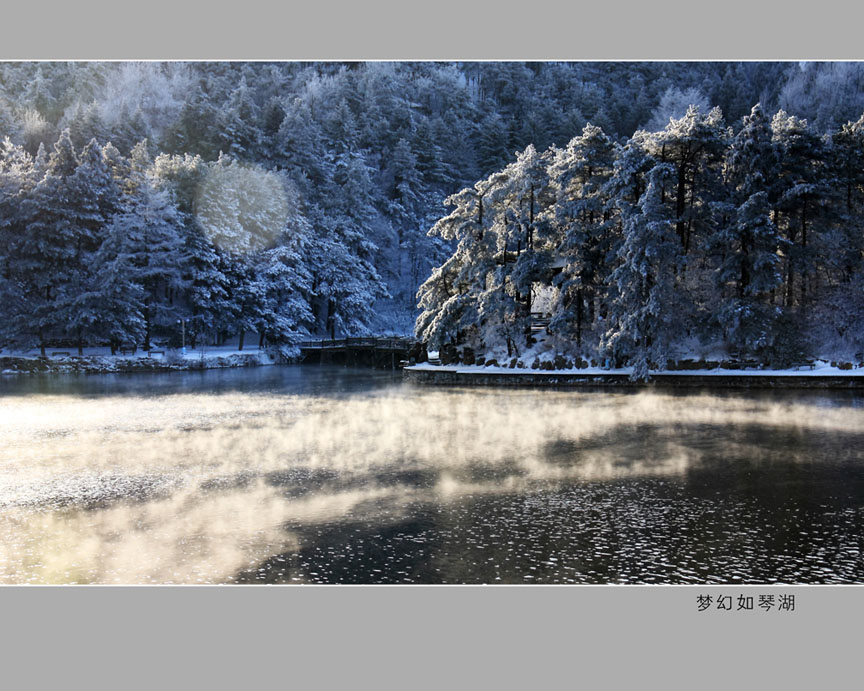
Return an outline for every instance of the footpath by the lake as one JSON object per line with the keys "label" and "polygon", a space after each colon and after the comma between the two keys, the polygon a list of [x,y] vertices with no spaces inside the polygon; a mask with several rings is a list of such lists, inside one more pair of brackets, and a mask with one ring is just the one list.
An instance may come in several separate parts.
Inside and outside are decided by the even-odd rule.
{"label": "footpath by the lake", "polygon": [[679,388],[864,388],[864,368],[817,361],[810,365],[787,369],[740,369],[721,367],[719,363],[709,363],[705,369],[669,370],[651,371],[649,381],[635,381],[631,380],[632,368],[609,369],[597,367],[558,369],[529,369],[471,365],[443,365],[423,363],[403,368],[405,380],[416,383],[449,386],[548,387],[641,387],[650,386]]}

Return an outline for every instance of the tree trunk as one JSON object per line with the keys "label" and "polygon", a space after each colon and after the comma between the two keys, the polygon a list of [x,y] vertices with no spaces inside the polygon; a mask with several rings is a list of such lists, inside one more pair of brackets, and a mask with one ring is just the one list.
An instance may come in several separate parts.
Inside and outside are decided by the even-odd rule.
{"label": "tree trunk", "polygon": [[793,289],[794,281],[794,272],[792,266],[791,256],[790,256],[787,263],[787,275],[786,280],[787,284],[786,289],[786,307],[788,308],[792,307],[794,293]]}
{"label": "tree trunk", "polygon": [[787,308],[792,307],[794,300],[794,275],[793,258],[792,254],[794,249],[796,234],[794,230],[794,222],[789,222],[789,239],[790,243],[789,252],[787,259],[786,292],[786,297],[785,299]]}
{"label": "tree trunk", "polygon": [[[806,262],[807,232],[807,220],[806,216],[807,210],[807,202],[806,197],[803,202],[801,219],[802,231],[802,249],[805,254],[804,258]],[[802,267],[801,284],[801,305],[804,306],[807,298],[807,285],[809,278],[806,263]]]}
{"label": "tree trunk", "polygon": [[144,315],[145,319],[145,335],[144,350],[148,351],[151,349],[151,345],[150,341],[151,337],[151,326],[149,296],[148,299],[145,303]]}
{"label": "tree trunk", "polygon": [[749,283],[749,248],[750,242],[748,233],[744,233],[741,240],[741,250],[742,254],[741,261],[741,270],[739,288],[739,298],[743,300]]}
{"label": "tree trunk", "polygon": [[241,329],[239,337],[238,350],[238,351],[242,351],[243,350],[245,335],[245,329]]}
{"label": "tree trunk", "polygon": [[[692,233],[693,221],[692,217],[687,220],[686,224],[684,244],[684,255],[688,254],[690,248]],[[695,208],[696,185],[696,167],[694,166],[692,177],[690,185],[689,196],[689,207],[691,211]]]}
{"label": "tree trunk", "polygon": [[676,231],[686,254],[687,244],[685,224],[683,217],[686,206],[686,167],[683,162],[679,168],[676,196]]}
{"label": "tree trunk", "polygon": [[326,328],[330,335],[331,340],[335,340],[335,302],[332,298],[327,301],[327,309]]}
{"label": "tree trunk", "polygon": [[581,349],[583,314],[583,292],[581,287],[577,289],[576,320],[576,339],[577,349]]}

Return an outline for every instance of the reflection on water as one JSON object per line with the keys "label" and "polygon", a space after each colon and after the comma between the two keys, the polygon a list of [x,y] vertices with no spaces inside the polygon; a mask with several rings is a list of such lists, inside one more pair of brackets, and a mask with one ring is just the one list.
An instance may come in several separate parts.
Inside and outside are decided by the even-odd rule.
{"label": "reflection on water", "polygon": [[864,415],[860,395],[845,392],[732,394],[415,388],[386,373],[315,367],[270,368],[194,373],[5,379],[0,382],[0,583],[442,582],[659,583],[864,582]]}

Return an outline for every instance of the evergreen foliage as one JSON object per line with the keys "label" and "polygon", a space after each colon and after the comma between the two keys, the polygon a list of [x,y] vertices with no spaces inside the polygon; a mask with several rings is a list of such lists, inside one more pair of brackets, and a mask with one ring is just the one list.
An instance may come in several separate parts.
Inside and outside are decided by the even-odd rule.
{"label": "evergreen foliage", "polygon": [[0,63],[0,340],[2,348],[177,340],[178,320],[185,320],[190,341],[222,341],[254,330],[262,341],[290,348],[308,334],[340,336],[411,328],[432,347],[453,344],[518,356],[531,347],[532,312],[543,311],[550,320],[546,333],[563,353],[636,364],[639,376],[696,347],[774,363],[828,353],[858,353],[864,217],[864,145],[860,64],[854,63],[251,63],[20,63]]}

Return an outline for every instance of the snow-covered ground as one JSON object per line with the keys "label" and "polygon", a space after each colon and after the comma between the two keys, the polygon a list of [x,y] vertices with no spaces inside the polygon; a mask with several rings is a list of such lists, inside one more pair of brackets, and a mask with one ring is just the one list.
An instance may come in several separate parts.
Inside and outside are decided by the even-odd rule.
{"label": "snow-covered ground", "polygon": [[[246,346],[241,352],[237,348],[237,343],[218,346],[208,346],[194,349],[187,347],[185,354],[181,354],[179,350],[158,346],[153,347],[151,357],[155,359],[164,359],[168,357],[174,357],[192,359],[227,357],[232,355],[251,356],[259,356],[263,359],[268,358],[267,353],[256,346]],[[147,352],[139,348],[135,353],[121,354],[119,351],[113,356],[109,347],[85,347],[82,352],[84,357],[91,358],[124,359],[144,357],[148,357]],[[36,348],[25,351],[18,351],[0,350],[0,358],[7,357],[33,359],[40,357],[40,350]],[[78,351],[76,347],[70,348],[46,348],[46,355],[51,359],[58,359],[67,356],[63,355],[54,356],[53,353],[67,353],[69,357],[78,357]]]}
{"label": "snow-covered ground", "polygon": [[[193,349],[187,348],[185,353],[156,345],[149,354],[139,348],[134,354],[130,352],[112,354],[109,347],[87,347],[83,349],[83,356],[79,358],[77,348],[46,348],[48,372],[108,372],[146,370],[152,368],[162,369],[166,367],[185,369],[232,367],[255,365],[274,365],[280,360],[273,352],[258,349],[257,345],[238,351],[236,342],[218,346],[209,346]],[[0,360],[8,358],[6,367],[0,370],[0,374],[18,374],[44,370],[45,366],[37,367],[35,362],[41,356],[38,348],[25,351],[0,350]],[[29,360],[35,361],[32,366],[20,362]]]}
{"label": "snow-covered ground", "polygon": [[[813,367],[804,367],[784,369],[725,369],[718,367],[714,369],[686,370],[652,370],[650,375],[699,376],[766,376],[770,377],[787,376],[864,376],[864,367],[842,370],[824,361],[816,361]],[[405,368],[411,370],[445,371],[466,374],[502,374],[518,376],[523,375],[631,375],[632,368],[607,369],[596,367],[561,369],[546,369],[512,368],[497,366],[433,365],[426,362]]]}

